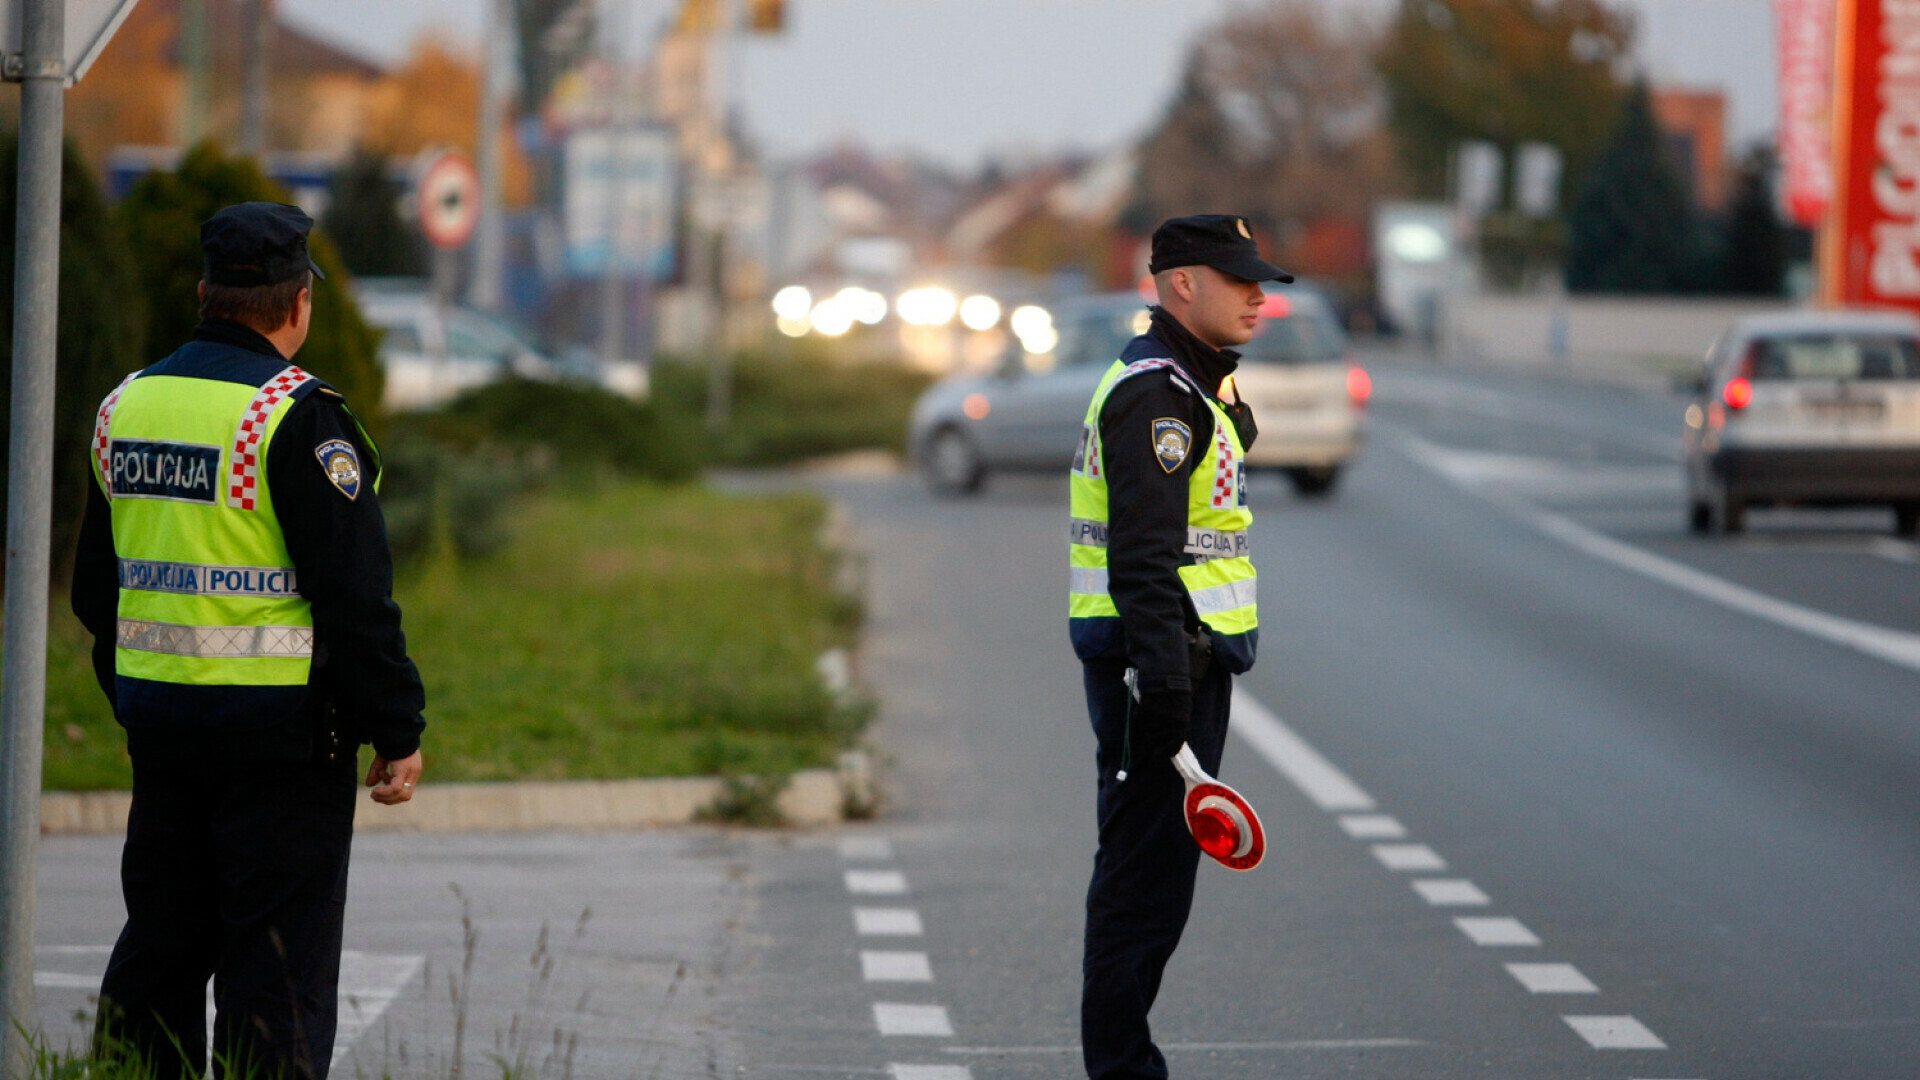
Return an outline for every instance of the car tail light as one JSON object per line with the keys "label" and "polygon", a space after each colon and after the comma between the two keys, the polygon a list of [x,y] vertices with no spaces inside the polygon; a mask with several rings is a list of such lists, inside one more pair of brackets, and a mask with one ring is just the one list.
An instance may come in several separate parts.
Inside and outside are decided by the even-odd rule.
{"label": "car tail light", "polygon": [[1347,391],[1354,406],[1364,408],[1372,395],[1372,380],[1362,367],[1355,365],[1349,368],[1346,379]]}
{"label": "car tail light", "polygon": [[1757,342],[1750,345],[1742,356],[1734,375],[1723,388],[1722,397],[1729,409],[1737,411],[1745,408],[1751,403],[1753,396],[1752,376],[1755,364],[1755,355],[1759,347]]}

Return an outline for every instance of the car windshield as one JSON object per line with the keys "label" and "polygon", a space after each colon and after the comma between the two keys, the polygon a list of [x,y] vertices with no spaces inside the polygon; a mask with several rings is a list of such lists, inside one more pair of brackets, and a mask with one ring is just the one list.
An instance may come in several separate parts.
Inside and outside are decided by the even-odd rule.
{"label": "car windshield", "polygon": [[1295,290],[1271,293],[1262,309],[1262,318],[1257,326],[1253,340],[1238,349],[1246,362],[1288,364],[1333,362],[1343,358],[1345,351],[1344,337],[1327,305],[1315,294]]}
{"label": "car windshield", "polygon": [[1888,334],[1846,334],[1828,333],[1761,338],[1753,344],[1751,378],[1756,381],[1818,380],[1920,380],[1920,342],[1910,337]]}

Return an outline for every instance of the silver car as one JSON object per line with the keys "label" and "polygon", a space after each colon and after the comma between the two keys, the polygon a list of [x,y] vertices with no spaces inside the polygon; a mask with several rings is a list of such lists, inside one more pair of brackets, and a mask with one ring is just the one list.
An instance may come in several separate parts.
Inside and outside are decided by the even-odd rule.
{"label": "silver car", "polygon": [[[977,492],[990,472],[1006,470],[1066,470],[1070,465],[1088,405],[1102,377],[1131,339],[1147,330],[1149,313],[1138,294],[1122,293],[1079,298],[1059,305],[1052,314],[1058,340],[1050,353],[1029,354],[1016,344],[991,375],[954,375],[932,386],[917,402],[910,427],[909,448],[935,490],[948,495]],[[1244,356],[1232,380],[1254,411],[1260,433],[1246,459],[1249,468],[1283,471],[1302,496],[1328,496],[1362,442],[1365,402],[1371,390],[1367,375],[1349,358],[1346,340],[1329,306],[1314,289],[1298,286],[1270,289],[1255,339],[1237,350]]]}
{"label": "silver car", "polygon": [[1912,537],[1920,527],[1920,319],[1899,312],[1807,311],[1750,317],[1734,324],[1709,348],[1699,397],[1687,408],[1684,435],[1691,529],[1742,532],[1748,507],[1768,505],[1883,505],[1893,508],[1898,534]]}

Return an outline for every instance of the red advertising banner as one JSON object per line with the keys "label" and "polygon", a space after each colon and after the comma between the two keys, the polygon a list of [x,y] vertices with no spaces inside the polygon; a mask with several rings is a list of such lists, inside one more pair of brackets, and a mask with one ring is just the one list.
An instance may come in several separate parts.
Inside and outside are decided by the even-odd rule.
{"label": "red advertising banner", "polygon": [[1836,28],[1834,123],[1834,196],[1822,239],[1821,295],[1829,303],[1920,309],[1920,0],[1838,0]]}
{"label": "red advertising banner", "polygon": [[1833,99],[1832,67],[1835,0],[1775,0],[1779,79],[1780,120],[1778,138],[1787,207],[1792,220],[1803,227],[1818,226],[1827,211],[1833,188],[1833,168],[1829,113]]}

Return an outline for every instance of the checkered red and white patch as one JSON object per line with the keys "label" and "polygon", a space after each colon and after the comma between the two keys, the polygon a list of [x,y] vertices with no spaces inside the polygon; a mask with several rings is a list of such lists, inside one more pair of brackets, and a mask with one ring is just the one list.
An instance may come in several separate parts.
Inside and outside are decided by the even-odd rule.
{"label": "checkered red and white patch", "polygon": [[295,366],[290,365],[262,386],[243,412],[230,453],[230,459],[227,506],[247,511],[256,509],[260,452],[272,414],[299,386],[311,380],[312,376]]}
{"label": "checkered red and white patch", "polygon": [[1225,431],[1225,425],[1216,419],[1215,430],[1217,457],[1211,504],[1213,508],[1232,508],[1238,505],[1238,491],[1241,480],[1240,466]]}
{"label": "checkered red and white patch", "polygon": [[110,425],[113,412],[125,389],[141,372],[136,371],[125,378],[102,402],[97,412],[94,434],[94,447],[103,489],[110,499],[112,495],[112,479],[110,441]]}

